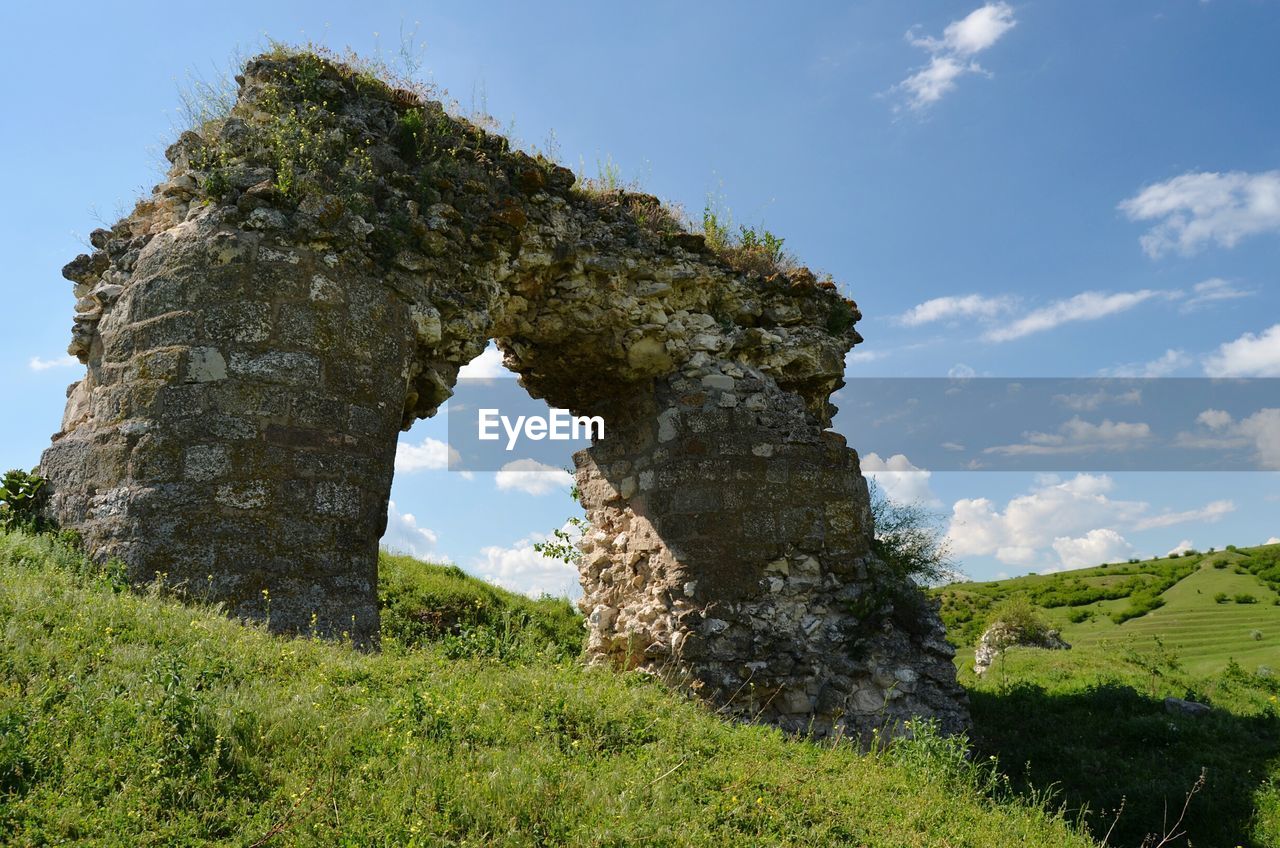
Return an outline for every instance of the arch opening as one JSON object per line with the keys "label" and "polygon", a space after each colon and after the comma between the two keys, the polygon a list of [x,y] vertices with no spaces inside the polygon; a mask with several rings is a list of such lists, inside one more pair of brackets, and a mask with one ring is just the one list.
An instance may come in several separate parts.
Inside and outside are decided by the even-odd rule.
{"label": "arch opening", "polygon": [[701,237],[676,229],[654,198],[624,192],[584,193],[568,170],[508,148],[506,140],[446,114],[441,106],[309,54],[273,54],[247,63],[232,113],[169,147],[169,177],[128,218],[91,236],[96,249],[65,268],[79,298],[71,348],[89,368],[70,392],[64,424],[42,459],[57,520],[80,531],[94,556],[124,559],[134,584],[160,579],[284,632],[315,632],[377,643],[376,548],[385,527],[398,433],[434,414],[452,393],[461,368],[494,340],[527,392],[553,406],[606,419],[606,437],[574,457],[590,530],[580,564],[591,661],[649,671],[732,713],[804,732],[864,731],[928,714],[950,732],[967,726],[965,703],[936,612],[888,574],[871,551],[872,522],[856,454],[829,428],[846,353],[857,341],[857,307],[806,269],[742,269],[710,250]]}

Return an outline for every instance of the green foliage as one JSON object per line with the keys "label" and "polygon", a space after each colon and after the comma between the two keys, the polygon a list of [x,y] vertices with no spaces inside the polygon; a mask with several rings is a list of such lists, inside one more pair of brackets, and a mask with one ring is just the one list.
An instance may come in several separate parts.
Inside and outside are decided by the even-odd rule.
{"label": "green foliage", "polygon": [[1254,595],[1247,593],[1239,593],[1234,596],[1233,600],[1238,604],[1253,604],[1257,603],[1257,599]]}
{"label": "green foliage", "polygon": [[1165,601],[1154,587],[1137,592],[1129,596],[1129,605],[1111,616],[1113,621],[1117,624],[1122,624],[1130,619],[1137,618],[1164,605]]}
{"label": "green foliage", "polygon": [[927,585],[954,580],[960,575],[951,556],[943,526],[942,516],[932,512],[921,503],[901,503],[890,500],[871,479],[868,483],[875,534],[872,548],[896,577]]}
{"label": "green foliage", "polygon": [[1015,596],[1000,602],[991,611],[986,623],[988,628],[996,624],[1002,624],[1010,633],[1012,642],[1033,642],[1043,640],[1047,635],[1049,628],[1039,611],[1027,598]]}
{"label": "green foliage", "polygon": [[1228,594],[1225,592],[1217,592],[1213,597],[1214,602],[1218,604],[1224,604],[1228,602],[1229,598]]}
{"label": "green foliage", "polygon": [[448,657],[489,657],[507,662],[547,661],[560,657],[576,657],[582,650],[584,636],[582,620],[566,600],[553,598],[533,599],[512,593],[466,575],[458,566],[427,564],[411,557],[382,553],[379,559],[379,590],[383,639],[392,639],[408,647],[419,647],[435,642]]}
{"label": "green foliage", "polygon": [[[1048,575],[1038,575],[986,583],[958,583],[936,591],[942,602],[943,621],[956,644],[972,644],[978,637],[992,607],[1003,599],[1016,595],[1025,597],[1034,605],[1046,610],[1087,608],[1094,613],[1119,624],[1141,617],[1162,605],[1161,594],[1197,570],[1199,559],[1171,558],[1166,559],[1093,568]],[[1117,609],[1103,608],[1104,602],[1127,600],[1125,607]],[[1076,619],[1067,613],[1066,619],[1074,623],[1085,621],[1086,617]]]}
{"label": "green foliage", "polygon": [[0,480],[0,529],[8,531],[21,529],[38,532],[52,525],[45,516],[44,509],[46,499],[45,480],[33,471],[28,473],[15,468],[6,472]]}
{"label": "green foliage", "polygon": [[[481,652],[451,659],[446,642],[431,639],[412,649],[392,638],[374,655],[319,640],[281,638],[169,598],[114,592],[75,551],[50,538],[13,534],[0,539],[0,828],[5,844],[363,846],[689,845],[834,845],[895,846],[1089,845],[1059,814],[1041,804],[991,791],[990,769],[965,757],[964,742],[940,738],[921,725],[912,740],[861,753],[856,746],[794,740],[772,729],[732,724],[643,677],[584,667],[572,659],[509,662]],[[383,558],[390,580],[424,587],[458,580],[443,569],[393,574],[398,565]]]}
{"label": "green foliage", "polygon": [[728,265],[736,271],[767,277],[796,267],[795,259],[783,249],[784,239],[766,229],[743,225],[735,227],[732,215],[714,196],[710,196],[704,207],[702,217],[702,232],[706,245]]}

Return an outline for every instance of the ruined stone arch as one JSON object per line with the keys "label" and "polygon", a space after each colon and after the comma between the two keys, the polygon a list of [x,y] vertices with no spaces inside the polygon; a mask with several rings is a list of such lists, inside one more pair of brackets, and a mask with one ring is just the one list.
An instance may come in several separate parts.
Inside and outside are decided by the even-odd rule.
{"label": "ruined stone arch", "polygon": [[283,632],[345,633],[365,645],[377,639],[376,554],[385,523],[398,432],[436,411],[450,395],[459,369],[494,339],[530,394],[578,414],[603,415],[610,436],[574,458],[589,523],[581,566],[590,660],[650,671],[737,715],[800,730],[866,729],[925,714],[956,731],[968,721],[937,613],[875,557],[866,487],[855,454],[829,426],[847,352],[857,340],[857,307],[804,268],[778,269],[759,254],[719,255],[645,194],[581,190],[568,170],[509,148],[506,140],[447,114],[441,105],[314,55],[278,52],[248,62],[230,115],[182,135],[166,154],[172,165],[166,180],[125,219],[90,236],[96,250],[65,267],[79,298],[70,351],[88,365],[85,377],[70,388],[64,423],[42,460],[58,521],[79,530],[93,555],[123,559],[135,585],[158,579]]}

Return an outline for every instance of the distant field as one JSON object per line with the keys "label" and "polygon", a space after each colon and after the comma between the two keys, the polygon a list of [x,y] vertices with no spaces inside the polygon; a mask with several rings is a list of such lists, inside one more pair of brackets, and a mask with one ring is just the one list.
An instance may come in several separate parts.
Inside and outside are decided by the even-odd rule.
{"label": "distant field", "polygon": [[[1078,650],[1106,650],[1111,646],[1158,637],[1178,655],[1186,673],[1207,675],[1222,671],[1232,659],[1249,671],[1269,668],[1280,674],[1280,544],[1097,567],[1052,575],[1037,575],[990,582],[952,584],[936,591],[942,602],[942,612],[961,664],[971,663],[973,648],[994,605],[1011,597],[1024,597],[1040,608],[1044,619]],[[1138,614],[1118,622],[1129,611]]]}
{"label": "distant field", "polygon": [[[1076,571],[981,583],[959,583],[936,590],[956,653],[960,679],[970,693],[977,753],[997,755],[1018,789],[1053,792],[1072,814],[1080,811],[1096,835],[1115,825],[1110,845],[1138,845],[1171,810],[1175,816],[1202,773],[1205,779],[1188,807],[1185,836],[1173,845],[1280,847],[1280,555],[1280,544],[1102,566]],[[974,645],[999,603],[1025,599],[1048,625],[1060,630],[1073,649],[1010,648],[983,677],[973,673]],[[1167,695],[1211,704],[1211,713],[1198,718],[1169,714],[1162,701]]]}

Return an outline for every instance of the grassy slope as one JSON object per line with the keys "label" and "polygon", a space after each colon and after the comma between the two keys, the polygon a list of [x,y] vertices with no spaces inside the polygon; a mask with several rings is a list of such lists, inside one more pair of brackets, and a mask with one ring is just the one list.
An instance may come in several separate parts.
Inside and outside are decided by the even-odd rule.
{"label": "grassy slope", "polygon": [[[1165,605],[1117,625],[1111,615],[1130,606],[1130,597],[1042,609],[1042,615],[1074,645],[1070,652],[1014,648],[982,679],[972,674],[973,641],[963,640],[956,659],[971,695],[978,750],[998,754],[1018,786],[1055,788],[1070,811],[1087,807],[1094,830],[1106,830],[1123,798],[1126,806],[1109,844],[1136,844],[1144,834],[1159,827],[1166,807],[1176,813],[1203,768],[1207,781],[1189,808],[1187,826],[1194,845],[1280,846],[1280,678],[1255,674],[1263,666],[1280,671],[1280,613],[1272,583],[1236,569],[1251,565],[1260,572],[1279,547],[1204,555],[1190,572],[1160,594]],[[1162,560],[981,584],[960,584],[940,590],[955,633],[981,632],[981,609],[1010,596],[1046,598],[1071,586],[1119,585],[1140,575],[1155,575],[1177,560]],[[1167,695],[1207,701],[1216,709],[1201,720],[1166,714],[1161,701]],[[1253,594],[1258,604],[1216,603],[1217,594]],[[1071,613],[1092,612],[1085,621],[1070,621]],[[1174,664],[1158,662],[1162,651]]]}
{"label": "grassy slope", "polygon": [[[1186,672],[1207,675],[1223,670],[1232,658],[1249,670],[1268,665],[1280,673],[1280,607],[1275,602],[1280,596],[1269,583],[1250,573],[1236,573],[1248,560],[1247,554],[1280,550],[1275,545],[1203,555],[1189,574],[1159,594],[1165,605],[1117,625],[1111,616],[1129,606],[1128,598],[1103,600],[1083,605],[1042,608],[1043,618],[1076,648],[1105,650],[1115,644],[1158,636],[1178,652]],[[1038,575],[984,583],[960,583],[940,589],[949,630],[961,637],[956,639],[962,662],[971,661],[973,642],[992,603],[1018,594],[1034,600],[1035,593],[1055,584],[1078,581],[1088,585],[1113,585],[1178,562],[1178,558],[1093,568],[1056,575]],[[1257,604],[1215,603],[1217,594],[1254,596]],[[1070,621],[1071,614],[1092,613],[1085,622]],[[1263,639],[1256,639],[1253,631],[1260,631]],[[1216,563],[1226,563],[1226,568],[1214,568]],[[970,620],[956,621],[972,612]]]}
{"label": "grassy slope", "polygon": [[0,535],[0,828],[5,844],[172,845],[700,845],[753,844],[902,846],[1089,845],[1060,818],[1009,796],[951,743],[928,736],[874,755],[785,739],[770,729],[732,725],[638,677],[581,668],[553,639],[534,652],[538,627],[557,631],[558,614],[447,574],[387,561],[400,595],[387,617],[436,624],[428,609],[403,598],[445,591],[492,600],[497,614],[485,624],[448,624],[414,650],[392,638],[380,655],[363,655],[341,645],[279,638],[226,620],[215,611],[121,591],[108,577],[93,575],[80,558],[46,539]]}

